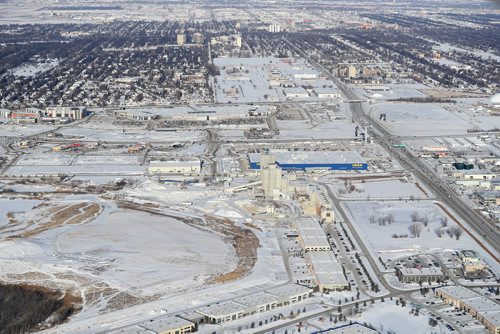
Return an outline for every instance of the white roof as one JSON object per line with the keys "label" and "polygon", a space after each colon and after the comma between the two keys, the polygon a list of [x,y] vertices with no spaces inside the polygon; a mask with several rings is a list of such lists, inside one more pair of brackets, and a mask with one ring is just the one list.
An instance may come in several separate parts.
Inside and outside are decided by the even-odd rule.
{"label": "white roof", "polygon": [[246,296],[233,299],[234,302],[244,305],[248,307],[257,306],[270,303],[277,301],[278,298],[274,295],[262,291],[251,295]]}
{"label": "white roof", "polygon": [[[296,151],[292,152],[288,151],[270,151],[268,154],[274,155],[275,159],[278,164],[335,164],[344,163],[348,164],[353,163],[366,163],[359,153],[354,151]],[[249,153],[250,162],[260,162],[260,153]]]}
{"label": "white roof", "polygon": [[421,269],[415,268],[401,268],[399,269],[403,275],[408,276],[423,276],[440,275],[444,275],[441,269],[437,268],[430,267],[428,268],[419,268]]}
{"label": "white roof", "polygon": [[161,333],[183,327],[193,325],[193,323],[184,319],[174,316],[166,316],[142,322],[137,325],[157,333]]}
{"label": "white roof", "polygon": [[313,290],[307,287],[295,284],[291,284],[283,286],[274,288],[265,291],[269,293],[275,295],[279,297],[290,297],[306,293],[312,293]]}
{"label": "white roof", "polygon": [[312,266],[321,285],[347,285],[348,283],[343,272],[343,269],[341,265],[337,260],[333,252],[329,251],[311,252],[308,253]]}
{"label": "white roof", "polygon": [[231,301],[222,302],[203,307],[197,310],[198,313],[209,316],[214,317],[223,317],[229,315],[235,314],[236,313],[243,312],[245,308],[243,305]]}
{"label": "white roof", "polygon": [[199,160],[179,161],[175,160],[177,161],[151,161],[149,165],[149,167],[175,167],[194,166],[200,166],[201,162]]}

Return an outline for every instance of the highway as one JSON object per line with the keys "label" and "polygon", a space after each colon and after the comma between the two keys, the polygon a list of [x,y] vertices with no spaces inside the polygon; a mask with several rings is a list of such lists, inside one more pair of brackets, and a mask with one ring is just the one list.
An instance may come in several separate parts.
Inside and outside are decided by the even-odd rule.
{"label": "highway", "polygon": [[[369,125],[372,131],[368,134],[374,141],[378,143],[385,149],[405,168],[410,171],[435,194],[436,199],[444,203],[450,208],[478,234],[482,238],[491,246],[489,247],[478,240],[481,247],[486,251],[500,264],[500,235],[496,229],[482,216],[469,207],[452,189],[435,174],[433,170],[426,165],[405,148],[397,148],[393,146],[400,143],[400,138],[389,133],[382,125],[364,113],[362,101],[352,90],[341,82],[320,64],[313,59],[299,48],[285,39],[286,43],[312,64],[322,73],[327,77],[335,82],[347,101],[356,101],[348,103],[353,117],[360,126],[365,125]],[[470,231],[466,230],[471,236]]]}

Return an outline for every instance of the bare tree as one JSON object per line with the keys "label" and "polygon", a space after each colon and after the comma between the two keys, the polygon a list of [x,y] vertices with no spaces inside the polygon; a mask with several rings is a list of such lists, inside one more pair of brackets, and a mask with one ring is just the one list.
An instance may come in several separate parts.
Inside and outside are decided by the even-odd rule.
{"label": "bare tree", "polygon": [[415,222],[416,223],[412,223],[408,228],[411,236],[415,238],[416,238],[420,237],[422,229],[423,229],[423,225]]}
{"label": "bare tree", "polygon": [[387,220],[388,224],[391,224],[395,222],[395,215],[392,213],[391,213],[387,215]]}
{"label": "bare tree", "polygon": [[443,236],[443,229],[439,227],[434,230],[436,235],[440,238]]}
{"label": "bare tree", "polygon": [[417,222],[419,220],[419,216],[418,212],[413,212],[410,216],[412,222]]}
{"label": "bare tree", "polygon": [[375,217],[376,216],[372,215],[371,216],[370,215],[368,219],[370,223],[370,224],[374,224],[375,222]]}
{"label": "bare tree", "polygon": [[463,229],[459,226],[452,226],[447,229],[447,232],[450,237],[455,237],[457,241],[458,241],[463,233]]}
{"label": "bare tree", "polygon": [[427,213],[425,216],[419,217],[421,222],[423,223],[425,227],[427,227],[429,222],[429,216]]}
{"label": "bare tree", "polygon": [[378,224],[381,226],[385,226],[386,224],[386,218],[384,215],[383,217],[379,217],[377,220]]}
{"label": "bare tree", "polygon": [[448,217],[444,216],[442,216],[441,215],[440,220],[441,227],[446,228],[448,224]]}

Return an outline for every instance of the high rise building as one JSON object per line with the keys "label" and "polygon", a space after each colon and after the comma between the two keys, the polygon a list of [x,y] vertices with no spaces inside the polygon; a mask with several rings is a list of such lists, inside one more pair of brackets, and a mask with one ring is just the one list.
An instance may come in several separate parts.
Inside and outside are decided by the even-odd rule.
{"label": "high rise building", "polygon": [[185,33],[178,33],[177,36],[177,44],[182,46],[183,45],[186,43],[186,37]]}
{"label": "high rise building", "polygon": [[200,33],[197,32],[192,35],[192,43],[195,44],[203,44],[204,42],[204,35]]}

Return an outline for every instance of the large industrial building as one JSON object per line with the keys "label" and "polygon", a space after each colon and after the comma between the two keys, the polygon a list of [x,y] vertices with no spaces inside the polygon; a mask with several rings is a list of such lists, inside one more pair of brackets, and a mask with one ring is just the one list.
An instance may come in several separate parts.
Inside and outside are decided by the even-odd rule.
{"label": "large industrial building", "polygon": [[151,174],[199,174],[201,171],[201,160],[193,160],[191,161],[151,161],[148,168],[148,172]]}
{"label": "large industrial building", "polygon": [[500,333],[500,304],[497,303],[488,298],[483,296],[476,292],[461,286],[445,286],[435,290],[436,295],[447,303],[448,303],[466,312],[479,321],[485,326],[490,333],[496,334]]}
{"label": "large industrial building", "polygon": [[[368,170],[368,163],[361,157],[359,153],[352,151],[314,151],[310,152],[302,151],[298,151],[292,152],[286,151],[284,152],[270,152],[274,157],[276,163],[282,170],[298,170],[317,169],[340,170]],[[254,169],[260,169],[260,153],[250,153],[248,156],[251,168]]]}
{"label": "large industrial building", "polygon": [[306,287],[294,284],[291,284],[265,290],[246,296],[237,298],[232,301],[227,301],[206,306],[195,311],[204,316],[208,322],[217,324],[230,321],[237,320],[250,315],[301,302],[309,298],[312,290]]}

